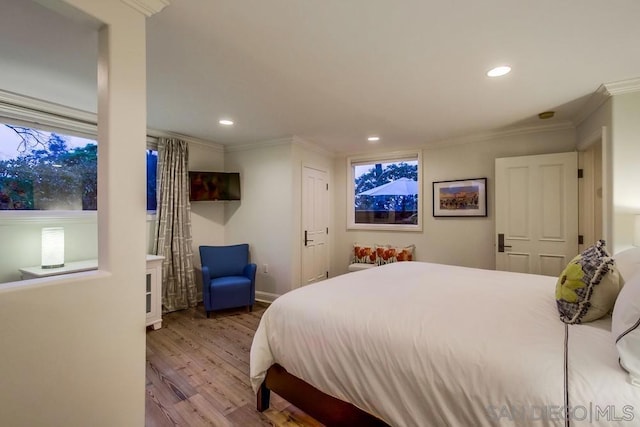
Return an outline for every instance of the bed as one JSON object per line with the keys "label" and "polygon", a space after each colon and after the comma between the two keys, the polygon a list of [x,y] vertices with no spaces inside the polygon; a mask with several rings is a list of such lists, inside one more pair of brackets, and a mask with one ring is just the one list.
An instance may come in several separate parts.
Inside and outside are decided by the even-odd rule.
{"label": "bed", "polygon": [[[559,320],[554,297],[556,277],[493,271],[419,262],[402,262],[340,276],[290,292],[278,298],[264,313],[252,344],[250,373],[252,386],[258,397],[258,410],[267,408],[269,388],[328,425],[459,426],[515,425],[519,426],[640,425],[640,388],[629,384],[627,373],[619,366],[610,317],[579,325],[566,325]],[[314,408],[319,401],[331,406]]]}

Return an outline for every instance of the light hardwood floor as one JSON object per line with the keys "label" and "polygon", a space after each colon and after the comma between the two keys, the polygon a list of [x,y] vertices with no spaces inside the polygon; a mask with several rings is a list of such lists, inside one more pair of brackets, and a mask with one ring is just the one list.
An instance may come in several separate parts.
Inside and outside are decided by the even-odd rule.
{"label": "light hardwood floor", "polygon": [[320,426],[322,425],[272,392],[271,408],[261,414],[255,410],[256,399],[249,382],[249,352],[253,336],[266,306],[258,303],[251,314],[240,309],[217,312],[215,318],[207,319],[202,307],[176,312],[163,316],[162,329],[147,331],[146,390],[146,426],[299,426]]}

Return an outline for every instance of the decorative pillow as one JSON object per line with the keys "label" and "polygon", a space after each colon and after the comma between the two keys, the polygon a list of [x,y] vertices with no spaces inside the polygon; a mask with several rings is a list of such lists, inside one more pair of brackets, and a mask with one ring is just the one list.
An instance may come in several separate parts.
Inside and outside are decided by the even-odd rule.
{"label": "decorative pillow", "polygon": [[378,265],[382,265],[402,261],[412,261],[414,255],[415,245],[411,245],[404,247],[394,247],[387,245],[376,245],[376,252]]}
{"label": "decorative pillow", "polygon": [[607,314],[612,308],[620,289],[619,280],[619,275],[614,262],[605,249],[605,244],[604,240],[599,240],[596,244],[588,248],[572,260],[560,275],[556,287],[556,300],[561,320],[566,323],[571,324],[593,321]]}
{"label": "decorative pillow", "polygon": [[612,318],[612,326],[611,331],[616,341],[616,345],[619,355],[621,367],[629,373],[631,383],[640,387],[640,272],[627,279],[625,285],[619,294],[614,307]]}
{"label": "decorative pillow", "polygon": [[616,265],[621,276],[621,287],[627,279],[629,279],[634,276],[637,271],[640,271],[640,247],[633,247],[635,248],[628,249],[618,253],[615,255],[615,259]]}
{"label": "decorative pillow", "polygon": [[353,263],[376,264],[376,252],[374,246],[370,245],[362,245],[355,242],[353,252]]}

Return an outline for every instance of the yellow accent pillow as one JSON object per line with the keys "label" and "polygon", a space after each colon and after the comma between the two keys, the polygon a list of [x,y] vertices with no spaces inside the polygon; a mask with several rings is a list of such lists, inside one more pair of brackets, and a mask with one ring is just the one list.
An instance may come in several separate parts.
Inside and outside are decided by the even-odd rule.
{"label": "yellow accent pillow", "polygon": [[601,240],[594,245],[588,248],[572,260],[563,271],[557,281],[555,296],[561,320],[566,323],[571,324],[589,322],[602,317],[611,311],[620,290],[620,276],[614,262],[605,249],[605,242]]}

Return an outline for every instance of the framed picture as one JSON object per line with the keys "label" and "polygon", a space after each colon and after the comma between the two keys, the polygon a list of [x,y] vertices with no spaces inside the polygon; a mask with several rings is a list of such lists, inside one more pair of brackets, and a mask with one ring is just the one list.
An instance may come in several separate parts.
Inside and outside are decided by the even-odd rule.
{"label": "framed picture", "polygon": [[433,182],[433,217],[487,217],[487,205],[486,178],[476,178],[471,179]]}

